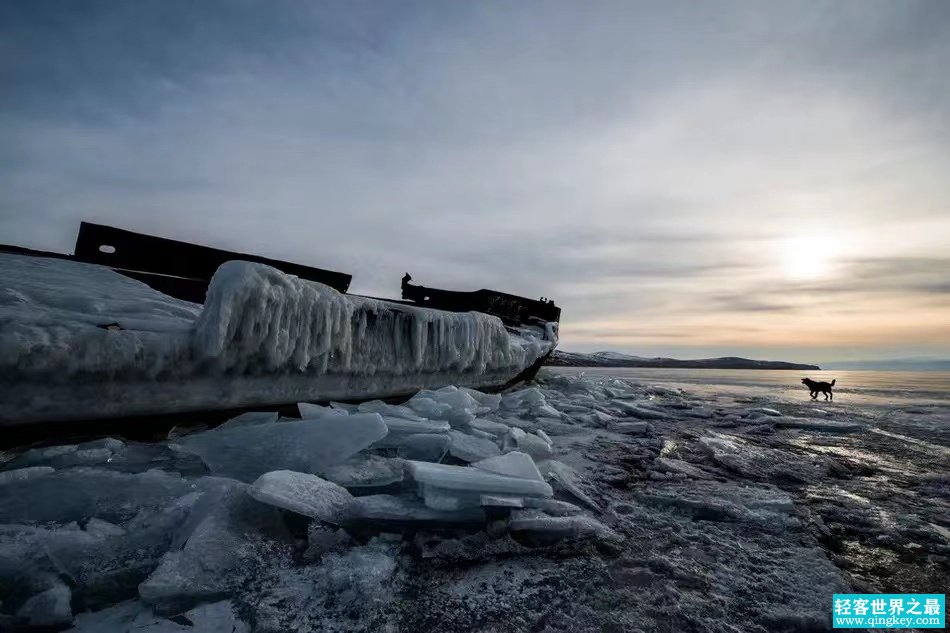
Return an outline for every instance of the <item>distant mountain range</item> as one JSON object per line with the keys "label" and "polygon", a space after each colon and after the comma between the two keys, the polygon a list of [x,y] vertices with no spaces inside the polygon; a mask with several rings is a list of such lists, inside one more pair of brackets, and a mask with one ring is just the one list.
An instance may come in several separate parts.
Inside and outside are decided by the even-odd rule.
{"label": "distant mountain range", "polygon": [[738,369],[761,369],[820,370],[819,366],[781,361],[769,361],[755,360],[737,357],[726,357],[705,359],[683,360],[660,357],[648,358],[607,351],[584,354],[555,350],[545,364],[553,366],[606,367],[636,367],[681,368]]}

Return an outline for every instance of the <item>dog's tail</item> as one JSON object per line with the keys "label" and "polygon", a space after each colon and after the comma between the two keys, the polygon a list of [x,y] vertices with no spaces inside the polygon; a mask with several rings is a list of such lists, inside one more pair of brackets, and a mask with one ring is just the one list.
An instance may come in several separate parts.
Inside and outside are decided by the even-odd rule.
{"label": "dog's tail", "polygon": [[830,386],[834,386],[836,382],[836,379],[833,379],[830,384],[832,385]]}

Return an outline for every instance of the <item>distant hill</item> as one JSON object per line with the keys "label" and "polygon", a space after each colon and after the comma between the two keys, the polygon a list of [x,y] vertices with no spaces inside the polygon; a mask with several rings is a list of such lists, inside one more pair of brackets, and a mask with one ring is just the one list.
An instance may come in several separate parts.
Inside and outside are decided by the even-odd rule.
{"label": "distant hill", "polygon": [[738,369],[759,369],[820,370],[819,366],[781,361],[769,361],[755,360],[737,357],[726,357],[705,359],[683,360],[662,357],[648,358],[607,351],[587,354],[555,350],[545,364],[552,366],[607,367],[636,367],[681,368]]}

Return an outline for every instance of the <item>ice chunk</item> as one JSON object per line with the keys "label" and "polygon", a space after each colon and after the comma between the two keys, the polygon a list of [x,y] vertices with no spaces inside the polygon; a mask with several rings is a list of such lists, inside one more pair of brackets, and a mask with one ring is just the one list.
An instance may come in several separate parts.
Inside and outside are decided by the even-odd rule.
{"label": "ice chunk", "polygon": [[524,499],[518,496],[502,495],[480,495],[480,505],[485,506],[505,507],[514,508],[520,508],[524,507]]}
{"label": "ice chunk", "polygon": [[386,417],[384,420],[391,434],[443,433],[448,431],[450,427],[449,423],[444,421],[432,421],[423,419],[417,420],[411,420],[403,418]]}
{"label": "ice chunk", "polygon": [[283,557],[289,557],[293,549],[293,540],[287,531],[279,511],[274,507],[260,503],[245,493],[246,486],[238,485],[223,493],[217,502],[206,509],[181,551],[173,551],[166,553],[159,566],[138,588],[141,598],[163,612],[177,612],[201,602],[229,595],[238,587],[253,581],[260,576],[265,565],[273,566]]}
{"label": "ice chunk", "polygon": [[323,470],[320,474],[324,478],[345,488],[359,488],[387,486],[402,481],[404,476],[404,461],[400,459],[387,458],[382,456],[360,453],[352,457],[344,463],[335,465]]}
{"label": "ice chunk", "polygon": [[781,412],[775,409],[763,407],[758,408],[754,408],[750,410],[750,413],[756,414],[760,414],[769,416],[780,417],[784,415]]}
{"label": "ice chunk", "polygon": [[185,612],[182,617],[192,623],[192,633],[247,633],[251,630],[248,625],[236,617],[233,604],[229,601],[222,601],[213,603],[201,605]]}
{"label": "ice chunk", "polygon": [[403,458],[411,460],[437,462],[441,461],[448,450],[450,439],[447,434],[420,433],[409,435],[400,441],[398,449],[398,455]]}
{"label": "ice chunk", "polygon": [[423,417],[434,419],[442,419],[453,407],[446,403],[438,402],[432,398],[416,395],[407,402],[407,406]]}
{"label": "ice chunk", "polygon": [[66,585],[61,583],[43,592],[30,597],[20,608],[17,612],[17,616],[31,626],[54,626],[68,624],[72,619],[72,612],[70,604],[71,592]]}
{"label": "ice chunk", "polygon": [[182,445],[188,450],[198,454],[215,474],[234,478],[244,481],[252,481],[265,472],[284,470],[312,473],[345,460],[350,456],[384,437],[387,433],[386,425],[378,414],[357,414],[344,417],[329,416],[315,420],[305,420],[262,426],[253,426],[200,433],[182,438]]}
{"label": "ice chunk", "polygon": [[643,405],[639,403],[621,400],[614,400],[613,403],[625,413],[632,416],[644,419],[668,419],[671,417],[668,413]]}
{"label": "ice chunk", "polygon": [[408,462],[410,472],[416,481],[430,485],[453,490],[483,493],[520,494],[549,497],[554,494],[548,483],[528,479],[504,476],[474,468],[413,461]]}
{"label": "ice chunk", "polygon": [[495,421],[484,418],[477,418],[470,423],[471,428],[497,436],[502,436],[508,433],[510,429],[508,425]]}
{"label": "ice chunk", "polygon": [[652,431],[652,426],[646,422],[638,421],[640,422],[618,422],[613,425],[613,429],[621,433],[632,435],[643,435]]}
{"label": "ice chunk", "polygon": [[582,502],[589,507],[599,512],[601,508],[583,489],[583,481],[579,474],[570,467],[563,463],[555,460],[549,460],[542,465],[541,470],[556,483],[559,488],[570,494]]}
{"label": "ice chunk", "polygon": [[537,497],[523,497],[523,504],[524,508],[530,508],[540,510],[549,515],[556,516],[566,516],[580,514],[584,511],[581,508],[570,503],[554,499],[541,498]]}
{"label": "ice chunk", "polygon": [[528,454],[537,461],[541,461],[549,459],[554,455],[550,444],[540,437],[534,434],[524,432],[522,429],[512,428],[509,433],[504,439],[503,446],[505,451],[517,450]]}
{"label": "ice chunk", "polygon": [[386,495],[373,495],[355,498],[353,514],[354,519],[369,521],[398,521],[454,523],[472,523],[483,524],[486,520],[484,512],[481,508],[475,507],[457,511],[445,511],[429,508],[416,498]]}
{"label": "ice chunk", "polygon": [[680,460],[669,458],[659,457],[654,460],[654,465],[660,472],[682,473],[689,477],[700,479],[710,479],[711,476],[699,468],[688,463]]}
{"label": "ice chunk", "polygon": [[0,486],[22,482],[32,478],[44,476],[55,472],[54,468],[47,466],[29,466],[0,472]]}
{"label": "ice chunk", "polygon": [[344,416],[349,415],[349,411],[341,408],[327,407],[305,402],[298,402],[297,405],[301,418],[308,419],[315,419],[330,416]]}
{"label": "ice chunk", "polygon": [[87,533],[98,539],[114,536],[119,536],[125,534],[126,530],[119,526],[109,522],[93,517],[86,524],[82,529]]}
{"label": "ice chunk", "polygon": [[[487,408],[481,406],[477,400],[467,391],[461,390],[454,386],[447,386],[435,391],[426,390],[419,393],[407,402],[408,406],[418,413],[427,417],[447,420],[452,424],[457,426],[466,424],[475,419],[476,413],[483,411],[487,412]],[[432,402],[421,402],[425,399]],[[424,411],[428,411],[428,416]]]}
{"label": "ice chunk", "polygon": [[481,506],[481,495],[475,492],[454,490],[429,484],[421,484],[420,491],[426,506],[433,509],[445,511],[454,511]]}
{"label": "ice chunk", "polygon": [[416,421],[424,421],[426,418],[419,415],[410,407],[403,405],[394,405],[388,404],[380,400],[373,400],[366,402],[360,403],[357,408],[359,412],[368,413],[378,413],[385,417],[401,418]]}
{"label": "ice chunk", "polygon": [[34,523],[83,521],[93,516],[116,523],[122,523],[144,510],[158,507],[191,491],[191,484],[178,475],[159,471],[151,471],[140,474],[128,474],[105,470],[80,467],[32,477],[0,486],[0,516],[8,523]]}
{"label": "ice chunk", "polygon": [[502,396],[498,394],[489,394],[465,387],[460,387],[459,390],[469,395],[483,408],[493,411],[498,409],[502,400]]}
{"label": "ice chunk", "polygon": [[489,472],[506,476],[542,481],[543,478],[533,459],[525,453],[513,451],[503,455],[489,458],[471,464],[472,467]]}
{"label": "ice chunk", "polygon": [[487,439],[475,437],[458,431],[449,431],[450,441],[449,451],[452,456],[464,461],[472,462],[499,455],[501,452],[497,445],[492,441]]}
{"label": "ice chunk", "polygon": [[347,490],[336,484],[313,475],[285,470],[270,472],[260,476],[248,490],[248,494],[258,501],[330,523],[339,525],[345,522],[350,512],[350,508],[353,498]]}
{"label": "ice chunk", "polygon": [[215,430],[223,430],[242,427],[276,423],[280,415],[276,412],[246,412],[219,425]]}
{"label": "ice chunk", "polygon": [[199,631],[191,627],[157,616],[141,602],[130,600],[102,610],[94,612],[78,614],[74,621],[74,626],[65,633],[199,633]]}
{"label": "ice chunk", "polygon": [[514,510],[509,525],[509,531],[516,533],[527,533],[531,536],[547,539],[575,539],[588,537],[601,538],[616,538],[616,534],[601,523],[591,517],[582,515],[554,517],[544,515],[533,510]]}
{"label": "ice chunk", "polygon": [[553,441],[543,429],[537,429],[536,434],[543,439],[549,446],[553,446]]}

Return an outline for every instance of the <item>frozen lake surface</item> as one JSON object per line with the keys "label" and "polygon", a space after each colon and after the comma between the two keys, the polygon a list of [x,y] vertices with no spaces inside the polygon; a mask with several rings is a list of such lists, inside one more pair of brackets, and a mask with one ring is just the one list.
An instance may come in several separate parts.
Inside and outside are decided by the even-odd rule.
{"label": "frozen lake surface", "polygon": [[248,631],[710,631],[755,633],[829,630],[832,593],[943,593],[950,573],[950,402],[942,374],[858,372],[811,373],[838,379],[835,402],[811,401],[798,372],[547,368],[531,383],[497,395],[450,387],[418,393],[402,405],[368,402],[358,405],[299,405],[301,420],[278,419],[275,413],[244,414],[216,428],[177,428],[162,442],[140,443],[117,437],[57,446],[23,447],[0,454],[0,627],[25,625],[102,633]]}
{"label": "frozen lake surface", "polygon": [[776,370],[665,369],[661,368],[598,368],[556,367],[549,371],[575,375],[581,374],[619,377],[636,381],[670,385],[707,393],[740,394],[757,397],[767,397],[778,400],[801,401],[807,390],[800,382],[801,378],[808,377],[817,381],[837,381],[834,390],[838,405],[861,403],[906,403],[913,404],[950,402],[950,372],[931,371],[824,370],[820,371]]}

